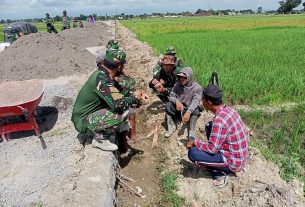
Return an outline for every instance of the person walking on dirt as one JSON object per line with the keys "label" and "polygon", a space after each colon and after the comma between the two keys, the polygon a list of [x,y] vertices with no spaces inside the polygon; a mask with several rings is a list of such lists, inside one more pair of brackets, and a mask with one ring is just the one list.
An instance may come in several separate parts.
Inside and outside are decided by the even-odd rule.
{"label": "person walking on dirt", "polygon": [[193,81],[193,73],[191,67],[186,67],[181,70],[181,72],[177,74],[179,80],[174,86],[169,96],[169,100],[166,104],[165,108],[167,120],[167,126],[168,130],[165,132],[164,136],[168,138],[172,135],[176,128],[175,121],[181,121],[185,124],[187,124],[188,130],[188,139],[191,139],[196,136],[196,124],[201,112],[200,103],[201,98],[202,94],[202,87],[197,83]]}
{"label": "person walking on dirt", "polygon": [[46,15],[46,17],[44,21],[45,21],[47,28],[47,32],[50,33],[54,32],[56,34],[58,33],[54,26],[55,21],[54,20],[54,19],[50,17],[49,13],[44,14]]}
{"label": "person walking on dirt", "polygon": [[180,66],[176,66],[175,58],[171,55],[165,55],[162,59],[160,65],[159,63],[154,67],[153,72],[153,79],[149,82],[149,87],[153,89],[154,92],[156,92],[158,97],[159,97],[162,102],[168,102],[168,97],[172,89],[172,88],[178,80],[177,76],[176,76],[180,71],[182,69]]}
{"label": "person walking on dirt", "polygon": [[62,31],[66,29],[70,29],[70,19],[67,15],[67,11],[65,9],[63,12],[62,23],[62,27],[61,31]]}
{"label": "person walking on dirt", "polygon": [[[138,104],[140,100],[148,98],[147,96],[138,90],[132,93],[128,96],[124,96],[115,86],[114,78],[124,66],[126,55],[124,51],[120,50],[107,50],[105,58],[100,68],[94,71],[80,91],[76,99],[73,109],[72,117],[71,119],[77,131],[82,134],[94,135],[94,138],[92,142],[93,146],[105,150],[113,151],[119,149],[120,153],[125,153],[128,149],[126,137],[128,131],[130,127],[128,122],[129,114],[129,108],[134,105]],[[118,137],[118,146],[113,143],[115,137]]]}
{"label": "person walking on dirt", "polygon": [[95,22],[94,17],[91,15],[89,15],[88,22],[92,24]]}
{"label": "person walking on dirt", "polygon": [[199,139],[192,139],[187,142],[186,146],[188,149],[188,158],[199,167],[203,167],[216,178],[212,183],[217,187],[222,187],[226,185],[230,174],[240,171],[244,167],[248,154],[248,150],[249,140],[245,126],[239,114],[231,108],[222,103],[222,92],[217,85],[210,85],[203,90],[202,102],[205,109],[213,112],[215,116],[212,122],[208,122],[205,127],[206,135],[209,141],[203,141]]}

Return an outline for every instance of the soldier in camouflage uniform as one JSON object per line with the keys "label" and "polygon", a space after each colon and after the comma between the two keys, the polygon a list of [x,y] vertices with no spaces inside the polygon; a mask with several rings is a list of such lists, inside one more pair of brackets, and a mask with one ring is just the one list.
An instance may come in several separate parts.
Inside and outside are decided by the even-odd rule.
{"label": "soldier in camouflage uniform", "polygon": [[53,31],[56,35],[58,33],[54,26],[55,21],[54,20],[54,19],[50,17],[49,13],[44,14],[46,15],[45,21],[47,28],[47,32],[52,33]]}
{"label": "soldier in camouflage uniform", "polygon": [[114,50],[119,49],[118,41],[116,40],[109,40],[106,47],[108,49],[116,49]]}
{"label": "soldier in camouflage uniform", "polygon": [[165,55],[170,55],[174,57],[175,61],[175,66],[178,67],[182,68],[184,67],[183,64],[182,59],[177,57],[176,56],[177,53],[175,48],[173,46],[169,46],[166,50]]}
{"label": "soldier in camouflage uniform", "polygon": [[65,9],[63,12],[62,23],[62,27],[61,31],[62,31],[66,29],[70,29],[70,19],[67,15],[67,11]]}
{"label": "soldier in camouflage uniform", "polygon": [[168,102],[168,97],[173,87],[178,80],[177,76],[176,76],[180,71],[182,69],[181,65],[176,65],[175,57],[171,55],[166,55],[161,59],[161,64],[158,64],[154,67],[153,72],[153,79],[150,81],[149,86],[151,88],[156,92],[161,101],[166,102]]}
{"label": "soldier in camouflage uniform", "polygon": [[73,27],[74,28],[83,28],[83,23],[79,20],[77,18],[73,18],[73,25],[72,23]]}
{"label": "soldier in camouflage uniform", "polygon": [[[116,82],[116,86],[119,90],[124,96],[130,96],[131,93],[135,91],[135,87],[136,81],[123,71],[123,68],[120,69],[122,69],[117,75],[114,79]],[[133,108],[130,108],[130,110],[129,115],[130,113],[129,121],[131,128],[129,132],[129,136],[131,140],[135,140],[136,138],[136,116],[135,112]],[[111,50],[115,50],[119,49],[119,46],[117,41],[115,40],[109,40],[107,45],[106,48]],[[98,63],[102,61],[100,57],[96,58],[101,60],[97,60],[97,65],[99,68],[101,64]]]}
{"label": "soldier in camouflage uniform", "polygon": [[141,91],[131,91],[128,96],[121,94],[115,84],[114,78],[124,66],[126,54],[120,50],[107,50],[106,53],[105,58],[99,68],[95,70],[79,92],[73,108],[72,121],[77,131],[82,134],[95,135],[92,142],[93,146],[97,147],[103,150],[116,150],[118,147],[109,141],[109,134],[117,133],[115,135],[119,138],[119,148],[120,152],[125,153],[128,149],[126,137],[129,126],[128,122],[129,114],[129,108],[132,106],[138,105],[139,101],[145,97]]}

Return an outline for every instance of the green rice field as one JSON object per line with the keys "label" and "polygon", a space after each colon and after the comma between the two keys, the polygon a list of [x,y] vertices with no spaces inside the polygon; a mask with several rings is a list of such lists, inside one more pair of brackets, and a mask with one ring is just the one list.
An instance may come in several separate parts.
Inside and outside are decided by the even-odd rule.
{"label": "green rice field", "polygon": [[260,16],[238,17],[201,17],[187,18],[155,19],[128,21],[124,21],[123,25],[129,28],[137,34],[139,39],[148,43],[152,46],[157,54],[163,53],[168,45],[172,45],[176,47],[178,52],[178,56],[184,60],[185,65],[193,68],[197,81],[203,85],[207,84],[212,71],[218,72],[221,86],[224,92],[226,100],[236,104],[243,104],[274,105],[286,102],[305,102],[305,41],[302,40],[305,36],[305,16],[301,15],[291,15],[289,16]]}

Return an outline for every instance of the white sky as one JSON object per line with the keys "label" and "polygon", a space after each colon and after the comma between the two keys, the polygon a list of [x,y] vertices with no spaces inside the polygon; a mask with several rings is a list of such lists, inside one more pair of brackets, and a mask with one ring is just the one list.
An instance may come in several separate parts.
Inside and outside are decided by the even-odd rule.
{"label": "white sky", "polygon": [[279,6],[278,0],[166,0],[121,0],[123,1],[115,0],[0,0],[0,19],[34,18],[34,17],[43,18],[45,13],[48,12],[53,17],[57,15],[61,16],[63,10],[67,10],[69,16],[79,16],[79,14],[89,15],[95,13],[99,15],[110,15],[118,13],[133,14],[160,12],[179,12],[186,11],[195,12],[198,8],[203,9],[233,9],[237,10],[244,9],[253,9],[255,12],[259,6],[263,7],[263,10],[276,10]]}

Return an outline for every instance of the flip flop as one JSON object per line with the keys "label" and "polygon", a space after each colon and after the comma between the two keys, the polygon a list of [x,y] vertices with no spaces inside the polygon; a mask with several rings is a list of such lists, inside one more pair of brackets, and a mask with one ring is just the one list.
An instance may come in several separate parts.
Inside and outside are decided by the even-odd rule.
{"label": "flip flop", "polygon": [[214,187],[218,188],[222,188],[226,186],[229,180],[230,176],[230,174],[226,174],[228,175],[216,176],[215,178],[212,182]]}

